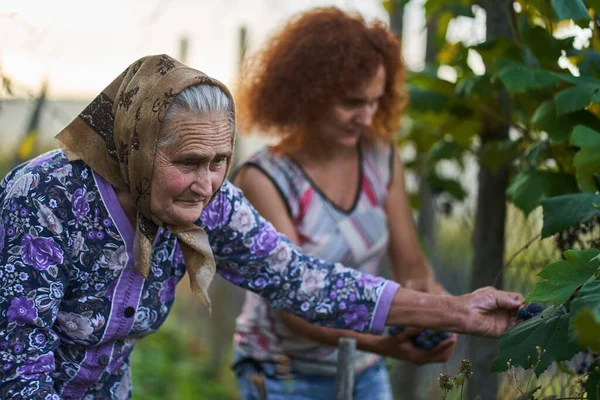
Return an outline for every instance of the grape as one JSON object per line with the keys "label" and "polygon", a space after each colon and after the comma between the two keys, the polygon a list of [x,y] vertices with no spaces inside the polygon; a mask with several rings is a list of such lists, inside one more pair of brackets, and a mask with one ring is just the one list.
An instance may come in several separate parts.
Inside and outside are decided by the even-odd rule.
{"label": "grape", "polygon": [[526,308],[522,308],[518,310],[517,315],[517,319],[527,320],[531,318],[531,316],[529,312],[528,312]]}
{"label": "grape", "polygon": [[401,326],[393,326],[389,328],[389,334],[393,336],[397,335],[401,333],[405,330],[405,327]]}
{"label": "grape", "polygon": [[415,347],[420,348],[424,348],[425,344],[425,342],[428,340],[424,337],[417,336],[416,339],[414,339],[413,343]]}
{"label": "grape", "polygon": [[431,329],[424,329],[413,339],[413,343],[416,348],[422,348],[428,350],[433,348],[439,345],[442,341],[446,340],[451,337],[451,334],[447,332],[436,332]]}
{"label": "grape", "polygon": [[517,319],[521,319],[525,321],[530,319],[538,315],[543,311],[543,307],[540,305],[536,303],[529,303],[526,307],[520,308],[517,313]]}
{"label": "grape", "polygon": [[[420,331],[412,340],[414,347],[422,349],[429,350],[435,347],[452,336],[449,332],[436,332],[432,329],[427,328]],[[401,333],[406,329],[402,326],[391,326],[388,330],[389,335],[397,335]]]}
{"label": "grape", "polygon": [[527,307],[527,311],[532,314],[538,314],[542,312],[543,311],[543,307],[536,303],[529,303]]}

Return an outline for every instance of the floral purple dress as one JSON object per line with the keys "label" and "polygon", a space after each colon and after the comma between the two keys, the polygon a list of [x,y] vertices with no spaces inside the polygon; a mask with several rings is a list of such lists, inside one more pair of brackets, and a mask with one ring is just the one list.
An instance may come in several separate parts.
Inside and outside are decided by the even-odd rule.
{"label": "floral purple dress", "polygon": [[[145,280],[132,265],[133,228],[119,204],[112,187],[82,162],[69,162],[60,150],[44,154],[11,171],[0,186],[0,398],[71,399],[126,399],[131,397],[129,358],[136,341],[157,330],[166,319],[174,299],[175,286],[185,273],[182,254],[176,239],[168,230],[160,229],[155,241],[151,264],[152,274]],[[268,299],[274,307],[288,311],[324,326],[381,333],[397,284],[304,255],[268,223],[259,216],[238,190],[227,182],[197,222],[207,231],[220,274],[234,284],[250,290]],[[345,305],[348,298],[357,298],[350,306]]]}

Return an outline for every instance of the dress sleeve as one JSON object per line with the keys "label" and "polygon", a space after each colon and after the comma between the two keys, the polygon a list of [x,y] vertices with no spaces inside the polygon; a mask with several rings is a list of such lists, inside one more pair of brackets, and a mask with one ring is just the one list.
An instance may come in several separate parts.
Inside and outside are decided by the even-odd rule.
{"label": "dress sleeve", "polygon": [[304,319],[322,326],[376,333],[382,333],[394,293],[399,288],[396,283],[335,264],[328,263],[318,258],[306,255],[260,215],[243,196],[240,190],[226,181],[220,192],[204,211],[198,223],[207,232],[220,274],[235,285],[248,289],[267,299],[275,308],[293,313]]}
{"label": "dress sleeve", "polygon": [[0,353],[0,398],[60,399],[55,391],[51,374],[55,369],[54,351],[59,344],[59,336],[52,330],[68,281],[68,273],[66,268],[68,241],[64,224],[47,203],[46,185],[37,174],[27,173],[9,182],[5,181],[0,188]]}

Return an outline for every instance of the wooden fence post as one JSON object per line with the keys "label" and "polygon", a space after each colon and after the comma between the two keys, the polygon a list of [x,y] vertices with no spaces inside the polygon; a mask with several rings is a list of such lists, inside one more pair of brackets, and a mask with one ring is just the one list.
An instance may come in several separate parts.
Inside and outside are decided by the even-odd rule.
{"label": "wooden fence post", "polygon": [[338,348],[338,360],[336,382],[336,391],[335,400],[352,400],[353,389],[354,385],[354,358],[356,346],[356,340],[348,338],[340,338]]}

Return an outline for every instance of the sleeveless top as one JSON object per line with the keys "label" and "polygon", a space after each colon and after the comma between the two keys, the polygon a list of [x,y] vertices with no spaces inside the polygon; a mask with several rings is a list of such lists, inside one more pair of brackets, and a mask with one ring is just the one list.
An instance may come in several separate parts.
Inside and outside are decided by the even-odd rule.
{"label": "sleeveless top", "polygon": [[[329,200],[312,181],[299,164],[289,157],[274,154],[269,147],[258,152],[242,165],[257,168],[269,178],[279,192],[296,229],[303,252],[371,274],[377,275],[378,268],[388,249],[388,229],[385,202],[392,176],[393,146],[376,143],[359,146],[360,161],[359,188],[351,210],[342,210]],[[234,344],[238,356],[244,358],[248,357],[258,361],[277,362],[290,367],[295,371],[316,374],[335,375],[337,367],[337,347],[324,345],[294,333],[283,323],[269,303],[253,293],[247,292],[242,311],[236,321],[236,332],[234,336]],[[381,356],[357,350],[355,360],[355,371],[360,372],[376,363]],[[347,300],[353,301],[351,293]],[[343,281],[335,283],[343,286]]]}

